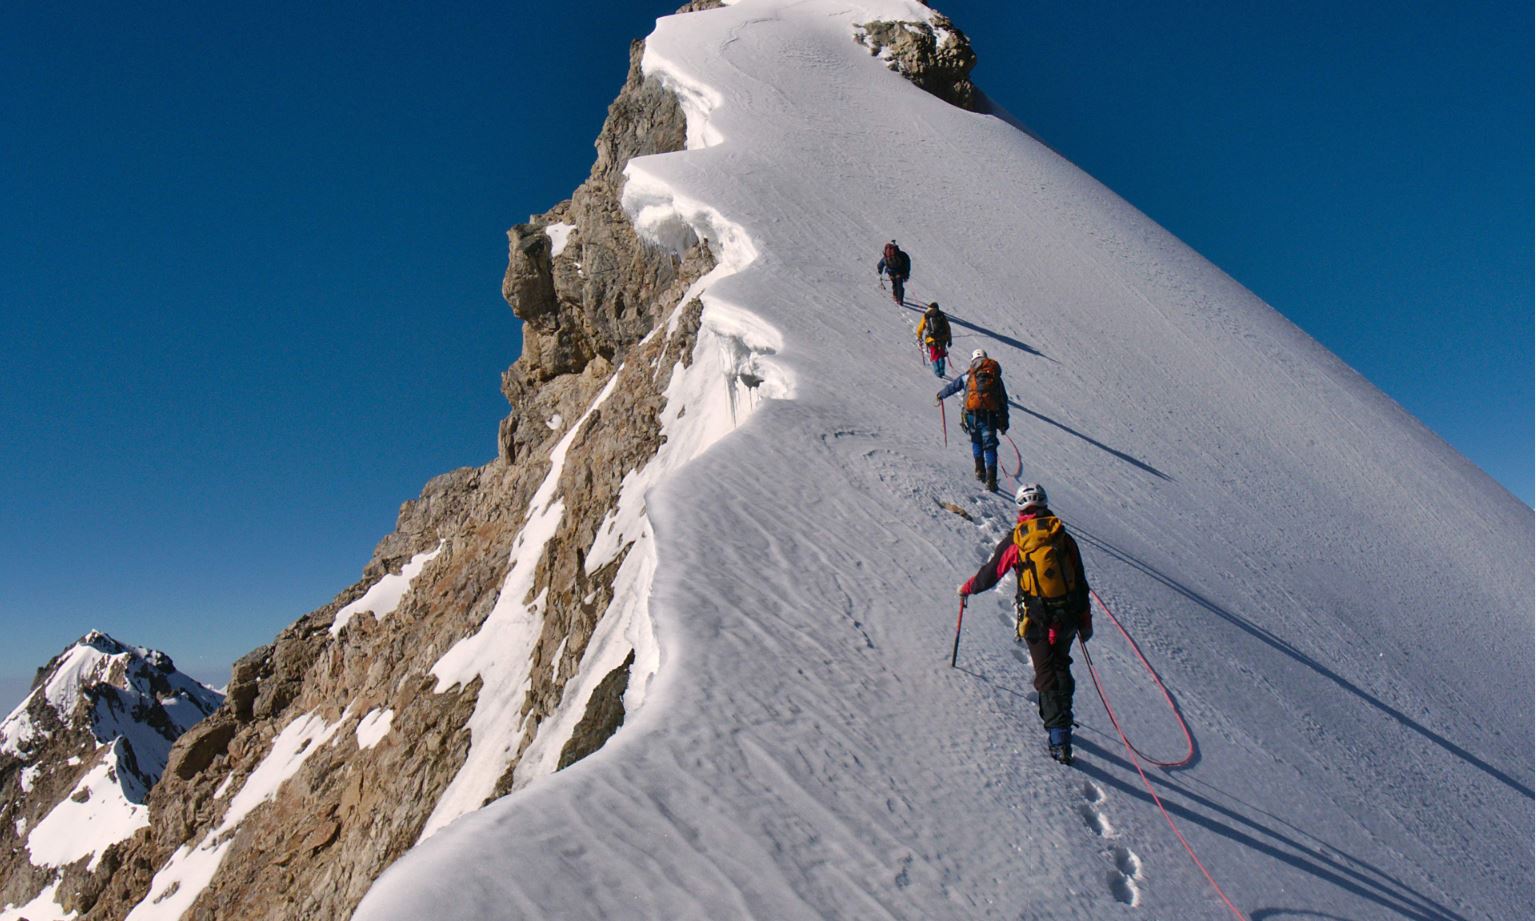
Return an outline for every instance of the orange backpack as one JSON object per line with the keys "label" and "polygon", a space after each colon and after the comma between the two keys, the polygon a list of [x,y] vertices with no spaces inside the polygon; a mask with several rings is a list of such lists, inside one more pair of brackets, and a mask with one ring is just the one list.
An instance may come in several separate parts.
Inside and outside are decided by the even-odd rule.
{"label": "orange backpack", "polygon": [[994,359],[984,358],[968,374],[965,407],[966,411],[988,411],[997,412],[1003,409],[1000,366]]}

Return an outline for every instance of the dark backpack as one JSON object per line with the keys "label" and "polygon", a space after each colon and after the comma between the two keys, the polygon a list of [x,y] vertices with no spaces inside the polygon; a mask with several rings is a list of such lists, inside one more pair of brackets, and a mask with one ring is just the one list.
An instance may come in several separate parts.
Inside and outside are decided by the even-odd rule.
{"label": "dark backpack", "polygon": [[952,342],[950,325],[946,315],[941,311],[936,311],[928,315],[928,323],[925,329],[926,337],[935,344],[947,347]]}

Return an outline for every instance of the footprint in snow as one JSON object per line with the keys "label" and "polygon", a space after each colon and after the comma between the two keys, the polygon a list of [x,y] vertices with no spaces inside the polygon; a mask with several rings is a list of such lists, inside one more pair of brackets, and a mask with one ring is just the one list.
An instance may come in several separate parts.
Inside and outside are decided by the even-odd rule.
{"label": "footprint in snow", "polygon": [[1112,854],[1114,865],[1106,874],[1108,885],[1112,895],[1121,903],[1134,907],[1140,902],[1140,892],[1137,882],[1142,878],[1140,858],[1133,852],[1122,846],[1116,846]]}
{"label": "footprint in snow", "polygon": [[[1134,907],[1139,904],[1141,892],[1137,883],[1143,878],[1140,858],[1130,849],[1122,845],[1115,845],[1105,854],[1110,858],[1112,865],[1106,872],[1106,880],[1110,893],[1118,902]],[[1091,830],[1101,839],[1111,839],[1116,837],[1115,829],[1101,810],[1108,797],[1094,781],[1084,782],[1081,792],[1083,802],[1078,807],[1080,815]]]}
{"label": "footprint in snow", "polygon": [[1104,792],[1094,783],[1090,781],[1085,783],[1082,792],[1083,802],[1079,804],[1078,811],[1088,828],[1101,838],[1114,838],[1115,831],[1111,823],[1102,813],[1101,808],[1106,798]]}

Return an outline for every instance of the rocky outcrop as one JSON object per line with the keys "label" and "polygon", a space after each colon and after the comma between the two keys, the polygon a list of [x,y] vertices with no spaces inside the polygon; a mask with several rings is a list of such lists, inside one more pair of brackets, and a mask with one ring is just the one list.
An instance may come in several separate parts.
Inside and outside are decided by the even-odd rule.
{"label": "rocky outcrop", "polygon": [[[395,531],[381,540],[358,582],[235,665],[225,705],[181,741],[149,799],[151,823],[113,852],[110,870],[90,885],[66,881],[58,897],[88,919],[121,919],[143,900],[187,905],[187,918],[295,919],[347,917],[380,872],[417,841],[432,810],[466,759],[480,682],[441,687],[432,669],[456,642],[476,633],[497,603],[534,496],[554,468],[550,455],[561,438],[571,437],[554,487],[564,509],[538,560],[527,602],[539,597],[541,619],[517,713],[523,733],[492,796],[509,789],[520,758],[581,671],[594,632],[608,608],[624,552],[589,574],[585,555],[617,502],[626,472],[644,467],[662,444],[660,417],[671,375],[692,360],[702,305],[682,302],[690,286],[716,264],[707,244],[693,240],[680,254],[642,242],[620,206],[624,166],[634,156],[683,149],[686,124],[675,98],[640,72],[637,41],[627,82],[608,112],[590,175],[569,199],[511,229],[504,296],[524,325],[523,355],[503,374],[502,388],[512,408],[500,427],[495,461],[438,476],[400,510]],[[624,667],[599,678],[573,739],[561,747],[560,767],[597,750],[621,724],[632,653]],[[404,584],[408,564],[420,570],[386,610],[358,609],[387,578]],[[218,866],[205,888],[183,873],[190,855]],[[594,398],[612,382],[611,396],[594,410]]]}
{"label": "rocky outcrop", "polygon": [[913,83],[938,98],[969,111],[983,111],[982,98],[968,76],[977,61],[968,39],[948,18],[932,11],[925,22],[903,21],[874,21],[865,23],[854,37],[885,62],[890,69],[901,74]]}
{"label": "rocky outcrop", "polygon": [[562,769],[580,760],[598,749],[622,725],[625,714],[622,699],[629,682],[631,669],[636,658],[632,650],[622,664],[607,674],[591,695],[586,712],[560,754],[558,767]]}

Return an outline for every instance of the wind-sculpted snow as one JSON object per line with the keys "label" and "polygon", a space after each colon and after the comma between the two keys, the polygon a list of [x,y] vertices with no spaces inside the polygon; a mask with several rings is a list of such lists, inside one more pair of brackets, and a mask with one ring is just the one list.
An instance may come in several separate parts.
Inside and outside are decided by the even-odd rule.
{"label": "wind-sculpted snow", "polygon": [[[1003,363],[1024,478],[1043,482],[1082,543],[1091,580],[1156,665],[1196,735],[1192,765],[1154,775],[1159,795],[1211,872],[1249,917],[1465,919],[1527,917],[1532,879],[1532,514],[1525,507],[1282,317],[1100,185],[1006,122],[950,107],[889,71],[852,38],[865,21],[926,21],[927,8],[904,0],[744,0],[721,9],[662,19],[647,43],[645,67],[683,95],[690,150],[631,161],[624,201],[639,230],[655,241],[736,240],[698,291],[705,308],[694,368],[674,386],[742,401],[773,389],[728,435],[637,472],[589,552],[609,561],[632,535],[652,535],[614,600],[647,607],[613,622],[654,625],[654,645],[635,644],[645,703],[599,753],[444,827],[381,877],[357,918],[1195,918],[1228,916],[1144,792],[1078,663],[1079,766],[1067,770],[1044,759],[1026,654],[1014,645],[1007,590],[972,601],[955,670],[947,667],[959,585],[1012,521],[1011,504],[976,490],[960,432],[944,448],[933,380],[912,339],[919,304],[936,299],[952,314],[957,355],[982,346]],[[1133,653],[1101,620],[1093,655],[1122,720],[1141,748],[1159,756],[1184,743]],[[895,306],[872,273],[881,243],[895,236],[914,259],[909,305]],[[667,439],[696,437],[691,406],[668,417]]]}

